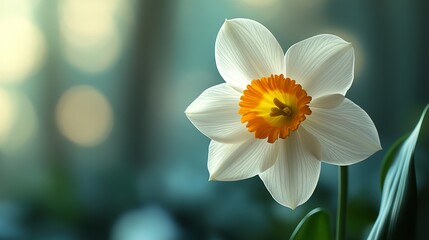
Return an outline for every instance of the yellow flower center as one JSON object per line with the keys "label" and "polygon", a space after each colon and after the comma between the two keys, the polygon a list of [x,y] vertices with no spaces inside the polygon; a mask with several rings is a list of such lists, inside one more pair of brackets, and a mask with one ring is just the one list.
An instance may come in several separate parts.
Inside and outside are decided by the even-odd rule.
{"label": "yellow flower center", "polygon": [[312,99],[301,86],[289,78],[286,78],[282,75],[271,75],[271,76],[252,81],[243,92],[239,104],[240,108],[238,113],[242,115],[241,120],[242,123],[248,122],[246,126],[250,132],[254,132],[255,138],[263,139],[268,138],[268,143],[273,143],[279,138],[284,139],[289,136],[291,132],[297,130],[301,122],[306,119],[306,115],[310,115],[311,111],[308,105]]}

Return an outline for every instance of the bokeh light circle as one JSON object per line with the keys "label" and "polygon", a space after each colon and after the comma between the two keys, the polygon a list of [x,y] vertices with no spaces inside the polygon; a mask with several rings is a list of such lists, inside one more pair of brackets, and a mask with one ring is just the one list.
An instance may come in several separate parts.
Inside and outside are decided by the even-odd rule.
{"label": "bokeh light circle", "polygon": [[121,52],[123,45],[123,39],[119,31],[118,24],[116,20],[116,14],[121,2],[114,0],[63,0],[59,6],[60,26],[60,30],[63,41],[62,51],[66,60],[73,66],[83,71],[94,73],[103,71],[109,68],[118,58]]}
{"label": "bokeh light circle", "polygon": [[100,143],[108,137],[113,125],[113,115],[111,106],[107,99],[96,89],[87,85],[80,85],[67,90],[61,97],[56,109],[56,120],[61,133],[69,140],[81,146],[94,146]]}
{"label": "bokeh light circle", "polygon": [[45,51],[45,39],[39,28],[27,17],[20,15],[9,15],[0,17],[0,82],[7,83],[21,82],[40,65],[43,59]]}

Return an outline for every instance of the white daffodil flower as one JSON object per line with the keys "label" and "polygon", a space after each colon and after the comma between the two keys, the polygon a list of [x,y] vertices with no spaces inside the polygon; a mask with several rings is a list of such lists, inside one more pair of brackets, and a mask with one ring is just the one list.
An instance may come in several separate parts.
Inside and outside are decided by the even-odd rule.
{"label": "white daffodil flower", "polygon": [[293,209],[307,201],[314,191],[320,175],[321,161],[336,165],[350,165],[363,160],[381,149],[378,133],[372,121],[365,111],[344,96],[352,84],[354,68],[354,51],[351,44],[336,36],[327,34],[318,35],[292,45],[285,54],[277,41],[270,31],[258,22],[247,19],[234,19],[225,21],[218,34],[215,46],[216,65],[225,82],[207,89],[186,109],[185,113],[195,127],[212,140],[209,147],[208,166],[211,180],[231,181],[244,179],[259,175],[274,199],[281,204]]}

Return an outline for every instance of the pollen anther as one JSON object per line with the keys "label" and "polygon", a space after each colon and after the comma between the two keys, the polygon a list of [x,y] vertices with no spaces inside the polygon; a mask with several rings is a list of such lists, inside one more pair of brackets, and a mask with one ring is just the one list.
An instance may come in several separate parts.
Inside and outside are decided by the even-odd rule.
{"label": "pollen anther", "polygon": [[281,115],[286,116],[290,116],[292,113],[292,108],[283,103],[279,100],[276,97],[275,99],[274,97],[273,102],[277,107],[278,108],[271,108],[270,116],[274,117],[275,116],[279,116]]}

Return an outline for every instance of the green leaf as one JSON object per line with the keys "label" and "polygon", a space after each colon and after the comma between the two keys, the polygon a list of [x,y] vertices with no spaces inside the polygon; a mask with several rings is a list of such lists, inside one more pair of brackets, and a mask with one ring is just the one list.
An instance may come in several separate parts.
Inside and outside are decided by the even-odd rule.
{"label": "green leaf", "polygon": [[[414,164],[414,151],[424,117],[429,107],[428,104],[423,111],[419,121],[412,132],[408,136],[398,140],[392,147],[385,158],[385,162],[383,166],[381,180],[383,183],[381,204],[379,214],[375,223],[367,239],[414,239],[417,210],[417,192],[415,171]],[[383,171],[388,172],[383,177]]]}
{"label": "green leaf", "polygon": [[393,163],[397,153],[400,148],[405,140],[406,140],[410,133],[407,133],[395,141],[386,154],[383,159],[382,164],[380,176],[381,189],[383,189],[384,182],[388,172],[392,164]]}
{"label": "green leaf", "polygon": [[294,231],[290,239],[291,240],[317,239],[320,240],[329,240],[333,239],[330,226],[329,219],[329,213],[325,210],[320,208],[316,208],[308,213],[300,222]]}

